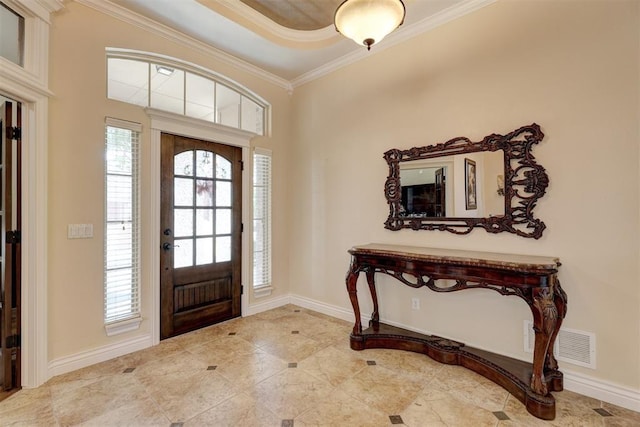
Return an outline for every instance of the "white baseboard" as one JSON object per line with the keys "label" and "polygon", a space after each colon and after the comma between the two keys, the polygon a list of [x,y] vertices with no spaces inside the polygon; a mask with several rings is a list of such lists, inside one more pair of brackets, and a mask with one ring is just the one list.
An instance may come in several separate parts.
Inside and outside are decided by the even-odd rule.
{"label": "white baseboard", "polygon": [[[307,309],[315,311],[350,322],[354,322],[354,315],[352,309],[344,309],[344,308],[328,304],[304,297],[292,294],[290,297],[290,303]],[[368,323],[369,318],[365,319]]]}
{"label": "white baseboard", "polygon": [[[640,412],[640,391],[601,380],[568,370],[562,369],[564,376],[564,389],[571,391],[625,408]],[[82,368],[149,347],[153,344],[151,335],[147,335],[130,340],[61,358],[51,361],[48,366],[48,378]],[[354,316],[352,310],[319,301],[298,295],[290,294],[250,306],[243,315],[248,316],[289,304],[292,304],[350,322],[354,322]],[[385,323],[422,333],[430,332],[418,330],[385,319]],[[363,325],[368,324],[369,316],[362,316]]]}
{"label": "white baseboard", "polygon": [[73,355],[53,360],[48,365],[48,378],[49,378],[79,369],[117,357],[150,347],[152,344],[152,339],[151,335],[147,335],[129,340],[78,353]]}
{"label": "white baseboard", "polygon": [[291,303],[291,299],[289,295],[278,297],[279,298],[270,299],[264,302],[251,305],[247,308],[243,314],[243,317],[250,316],[262,312],[280,307]]}
{"label": "white baseboard", "polygon": [[[59,358],[49,362],[47,379],[66,373],[83,368],[150,347],[153,345],[152,335],[147,335],[129,340],[74,354],[70,356]],[[290,303],[291,299],[289,295],[269,300],[263,303],[255,304],[249,307],[243,315],[247,316],[255,314],[282,306]]]}
{"label": "white baseboard", "polygon": [[597,379],[578,373],[562,369],[564,376],[564,388],[568,390],[628,409],[635,411],[640,412],[640,391],[607,382],[603,380]]}

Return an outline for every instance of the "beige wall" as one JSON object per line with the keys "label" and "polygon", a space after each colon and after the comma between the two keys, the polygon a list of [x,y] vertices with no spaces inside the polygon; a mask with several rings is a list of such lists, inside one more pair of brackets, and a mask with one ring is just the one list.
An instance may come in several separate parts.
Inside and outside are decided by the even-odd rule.
{"label": "beige wall", "polygon": [[[105,46],[154,52],[190,61],[234,79],[270,102],[273,108],[272,135],[252,142],[274,151],[274,298],[291,293],[350,310],[343,279],[349,262],[347,249],[357,243],[380,242],[558,256],[562,263],[560,278],[570,300],[565,326],[597,334],[597,370],[564,364],[562,368],[635,389],[640,386],[639,209],[639,40],[640,14],[638,2],[571,2],[502,1],[387,50],[373,54],[366,59],[296,89],[291,98],[283,89],[200,53],[152,35],[73,2],[52,19],[50,86],[55,95],[50,103],[48,288],[49,360],[66,357],[148,333],[148,319],[137,332],[107,338],[102,324],[103,240],[103,148],[105,115],[143,123],[143,193],[156,177],[149,176],[149,120],[140,108],[105,99]],[[382,228],[388,212],[382,189],[388,169],[381,154],[388,149],[433,144],[459,135],[477,139],[493,132],[505,132],[536,121],[547,135],[533,153],[548,172],[552,183],[535,211],[548,227],[540,241],[505,234],[491,235],[479,229],[464,237],[439,232],[389,231]],[[409,289],[387,278],[378,279],[384,318],[523,359],[532,357],[522,351],[522,321],[531,317],[525,302],[483,290],[444,294]],[[65,232],[69,223],[94,223],[94,239],[68,240]],[[142,282],[143,317],[150,318],[150,283]],[[410,311],[410,298],[420,296],[422,310]],[[143,264],[149,266],[149,249],[144,247]],[[144,205],[143,218],[154,207]]]}
{"label": "beige wall", "polygon": [[[50,104],[48,192],[49,232],[48,302],[49,343],[48,352],[50,361],[95,349],[150,333],[150,286],[146,273],[151,263],[148,242],[143,242],[142,258],[143,264],[142,300],[144,321],[138,331],[107,338],[103,326],[103,267],[104,121],[106,116],[143,123],[142,156],[142,218],[148,217],[153,206],[149,206],[149,190],[154,177],[150,175],[150,121],[141,108],[106,99],[106,70],[105,47],[114,47],[153,52],[191,62],[231,78],[267,100],[273,107],[272,136],[254,139],[251,144],[273,149],[273,201],[277,206],[288,205],[286,189],[288,156],[286,145],[289,135],[290,98],[285,90],[246,72],[235,69],[204,54],[158,37],[71,1],[62,12],[54,15],[51,33],[50,87],[54,94]],[[286,253],[288,247],[287,210],[276,212],[273,227],[273,244],[275,253]],[[276,288],[273,297],[288,294],[288,260],[285,255],[274,259],[273,277]],[[89,223],[94,225],[94,239],[67,240],[67,223]],[[142,236],[150,231],[143,221]]]}
{"label": "beige wall", "polygon": [[[370,57],[294,90],[290,193],[291,209],[290,280],[292,293],[351,310],[343,280],[349,263],[348,249],[355,244],[378,242],[555,256],[562,260],[560,279],[570,299],[565,327],[597,334],[597,370],[562,363],[564,369],[637,390],[640,385],[639,222],[639,52],[640,4],[636,1],[501,1],[387,50],[372,53]],[[539,241],[477,230],[464,237],[441,232],[389,231],[382,228],[388,212],[382,188],[388,171],[382,155],[386,150],[438,143],[459,135],[477,139],[494,132],[505,133],[532,122],[540,124],[546,136],[534,150],[535,158],[547,169],[551,184],[535,211],[548,227]],[[531,355],[523,352],[523,321],[532,317],[524,301],[481,290],[442,294],[408,288],[387,277],[378,278],[382,317],[396,322],[530,361]],[[418,295],[423,309],[412,312],[409,300]],[[368,301],[361,277],[360,294]]]}

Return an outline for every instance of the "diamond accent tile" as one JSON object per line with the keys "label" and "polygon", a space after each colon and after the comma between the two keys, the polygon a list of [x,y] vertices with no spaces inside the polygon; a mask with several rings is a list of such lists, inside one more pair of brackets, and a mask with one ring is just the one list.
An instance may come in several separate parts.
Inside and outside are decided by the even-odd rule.
{"label": "diamond accent tile", "polygon": [[210,365],[212,366],[208,366],[207,370],[212,371],[217,369],[217,365]]}
{"label": "diamond accent tile", "polygon": [[503,421],[504,420],[510,420],[510,419],[506,413],[502,411],[497,411],[493,412],[494,416],[499,420]]}
{"label": "diamond accent tile", "polygon": [[594,408],[594,411],[598,413],[600,415],[604,417],[609,417],[613,416],[611,413],[606,410],[602,408]]}
{"label": "diamond accent tile", "polygon": [[299,365],[295,362],[290,362],[292,363],[288,363],[288,368],[297,368],[297,365]]}
{"label": "diamond accent tile", "polygon": [[404,424],[404,423],[400,415],[390,415],[389,417],[391,424],[395,424],[393,425],[400,424]]}
{"label": "diamond accent tile", "polygon": [[136,369],[134,368],[127,368],[122,372],[125,373],[131,373]]}
{"label": "diamond accent tile", "polygon": [[372,366],[373,366],[377,365],[375,361],[371,360],[367,360],[367,365]]}

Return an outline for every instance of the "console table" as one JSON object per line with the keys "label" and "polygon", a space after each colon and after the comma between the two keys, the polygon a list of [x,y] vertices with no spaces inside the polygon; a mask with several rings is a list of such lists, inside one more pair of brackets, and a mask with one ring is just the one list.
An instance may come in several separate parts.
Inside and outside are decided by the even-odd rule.
{"label": "console table", "polygon": [[[547,420],[555,419],[555,400],[550,392],[563,390],[563,377],[553,353],[553,346],[567,309],[567,297],[556,276],[560,263],[557,258],[467,251],[379,244],[369,244],[350,248],[351,262],[346,279],[347,288],[355,316],[355,324],[349,340],[352,349],[384,348],[406,350],[425,354],[442,363],[460,365],[472,370],[500,385],[521,401],[532,415]],[[535,336],[533,364],[467,346],[462,343],[436,336],[425,335],[381,323],[379,319],[379,309],[374,277],[375,273],[384,273],[413,288],[426,287],[438,293],[480,288],[491,289],[503,295],[515,295],[526,301],[532,311]],[[373,311],[368,329],[363,330],[356,286],[360,272],[365,272],[373,303]],[[454,284],[437,286],[436,281],[449,278]],[[416,280],[408,280],[407,275],[411,276]]]}

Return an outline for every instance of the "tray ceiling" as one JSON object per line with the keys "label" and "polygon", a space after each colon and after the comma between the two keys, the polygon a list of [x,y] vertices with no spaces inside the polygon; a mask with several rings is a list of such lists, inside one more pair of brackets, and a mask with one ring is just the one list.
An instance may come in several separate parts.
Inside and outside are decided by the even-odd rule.
{"label": "tray ceiling", "polygon": [[347,39],[338,33],[333,25],[333,15],[341,0],[74,0],[107,13],[125,16],[127,20],[144,20],[146,27],[165,32],[171,30],[212,48],[230,55],[270,75],[275,79],[295,86],[339,67],[374,54],[397,41],[412,37],[492,3],[497,0],[404,0],[407,12],[404,24],[369,52],[364,48]]}
{"label": "tray ceiling", "polygon": [[311,1],[289,0],[239,0],[243,3],[257,11],[278,24],[290,29],[307,31],[320,29],[332,25],[335,11],[343,0],[317,0]]}

